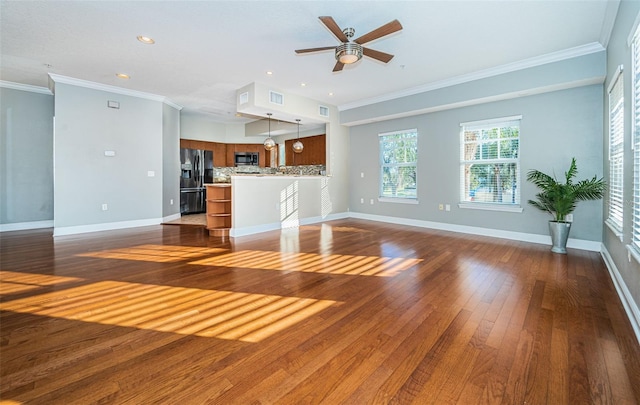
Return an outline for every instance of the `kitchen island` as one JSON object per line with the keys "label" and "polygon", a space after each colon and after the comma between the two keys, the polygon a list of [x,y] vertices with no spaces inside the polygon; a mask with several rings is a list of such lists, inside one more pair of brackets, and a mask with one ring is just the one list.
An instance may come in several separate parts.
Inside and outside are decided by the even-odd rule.
{"label": "kitchen island", "polygon": [[[330,195],[330,187],[331,177],[319,175],[279,175],[234,175],[230,176],[230,191],[231,195],[230,212],[231,227],[229,231],[230,236],[235,237],[318,222],[328,219],[338,219],[331,216],[332,210]],[[224,186],[229,186],[224,184],[208,184],[207,187]]]}

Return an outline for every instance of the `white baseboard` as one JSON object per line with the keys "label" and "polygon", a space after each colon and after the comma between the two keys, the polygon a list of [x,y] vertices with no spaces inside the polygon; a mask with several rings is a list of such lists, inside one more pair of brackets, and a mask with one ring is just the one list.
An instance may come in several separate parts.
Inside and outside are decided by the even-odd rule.
{"label": "white baseboard", "polygon": [[[354,212],[350,212],[350,217],[354,218],[412,226],[463,233],[521,241],[542,244],[551,246],[551,238],[547,235],[543,235],[501,230],[486,228],[453,224],[394,217],[376,215]],[[570,238],[567,243],[567,247],[576,249],[593,251],[597,252],[601,252],[601,242],[583,240]]]}
{"label": "white baseboard", "polygon": [[130,228],[155,225],[158,225],[162,223],[162,218],[153,218],[151,219],[138,220],[104,223],[87,225],[63,227],[54,227],[53,237],[93,232]]}
{"label": "white baseboard", "polygon": [[181,214],[179,213],[171,215],[162,218],[162,222],[164,223],[176,220],[181,218]]}
{"label": "white baseboard", "polygon": [[640,344],[640,311],[620,273],[605,245],[602,243],[601,250],[601,254],[612,279],[615,288],[622,303],[628,318],[634,331],[639,344]]}
{"label": "white baseboard", "polygon": [[0,232],[14,231],[23,230],[37,229],[46,228],[52,228],[54,224],[53,220],[46,220],[42,221],[37,221],[16,223],[0,224]]}
{"label": "white baseboard", "polygon": [[[285,223],[276,223],[231,229],[230,236],[235,237],[245,236],[284,228],[352,217],[353,218],[435,229],[463,233],[508,239],[550,245],[552,241],[548,235],[542,235],[500,230],[411,219],[376,215],[354,212],[345,212],[328,215],[324,217],[320,216],[301,219],[297,222]],[[181,214],[175,214],[159,219],[153,219],[126,221],[119,222],[54,228],[54,236],[70,235],[74,234],[154,225],[181,218]],[[54,227],[54,220],[40,221],[5,224],[0,224],[0,232]],[[567,243],[569,248],[601,252],[601,242],[590,241],[570,238]]]}

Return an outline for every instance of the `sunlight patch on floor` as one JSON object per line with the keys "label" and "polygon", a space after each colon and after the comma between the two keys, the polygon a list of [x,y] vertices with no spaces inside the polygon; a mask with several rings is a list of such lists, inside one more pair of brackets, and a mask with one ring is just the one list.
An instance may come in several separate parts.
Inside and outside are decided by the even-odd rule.
{"label": "sunlight patch on floor", "polygon": [[422,259],[367,256],[304,253],[245,250],[220,255],[191,262],[188,264],[273,270],[353,275],[392,277],[423,261]]}
{"label": "sunlight patch on floor", "polygon": [[0,303],[1,310],[87,322],[198,336],[250,342],[258,342],[307,318],[333,305],[338,301],[293,297],[143,284],[114,281],[103,281],[68,289]]}
{"label": "sunlight patch on floor", "polygon": [[212,254],[216,254],[228,251],[228,249],[218,248],[192,247],[182,246],[160,245],[146,244],[148,245],[141,245],[128,248],[116,249],[80,254],[77,256],[88,257],[144,261],[155,262],[175,262],[199,257]]}
{"label": "sunlight patch on floor", "polygon": [[8,271],[0,271],[0,295],[14,294],[39,289],[45,287],[77,281],[80,281],[84,279],[73,277],[68,277],[28,273],[23,273]]}

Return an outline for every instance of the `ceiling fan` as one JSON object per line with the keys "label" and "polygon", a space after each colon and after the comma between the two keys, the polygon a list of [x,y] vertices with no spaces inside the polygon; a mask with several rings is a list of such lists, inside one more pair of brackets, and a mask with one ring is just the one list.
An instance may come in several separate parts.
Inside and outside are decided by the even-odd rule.
{"label": "ceiling fan", "polygon": [[345,64],[354,63],[361,59],[363,55],[375,59],[384,63],[387,63],[395,56],[390,54],[364,47],[362,45],[390,34],[401,30],[402,26],[398,20],[394,20],[352,41],[351,39],[356,31],[352,28],[346,28],[342,31],[332,17],[328,16],[318,17],[324,25],[341,41],[340,45],[334,46],[294,50],[298,54],[330,50],[335,49],[335,57],[337,61],[334,67],[333,72],[341,71]]}

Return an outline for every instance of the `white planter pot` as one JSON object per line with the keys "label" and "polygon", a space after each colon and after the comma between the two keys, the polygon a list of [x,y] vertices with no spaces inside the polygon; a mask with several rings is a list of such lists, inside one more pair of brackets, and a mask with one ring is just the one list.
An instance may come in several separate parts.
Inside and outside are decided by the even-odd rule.
{"label": "white planter pot", "polygon": [[551,251],[555,253],[566,254],[566,246],[571,226],[571,222],[563,222],[549,221],[549,228],[552,241],[552,247]]}

